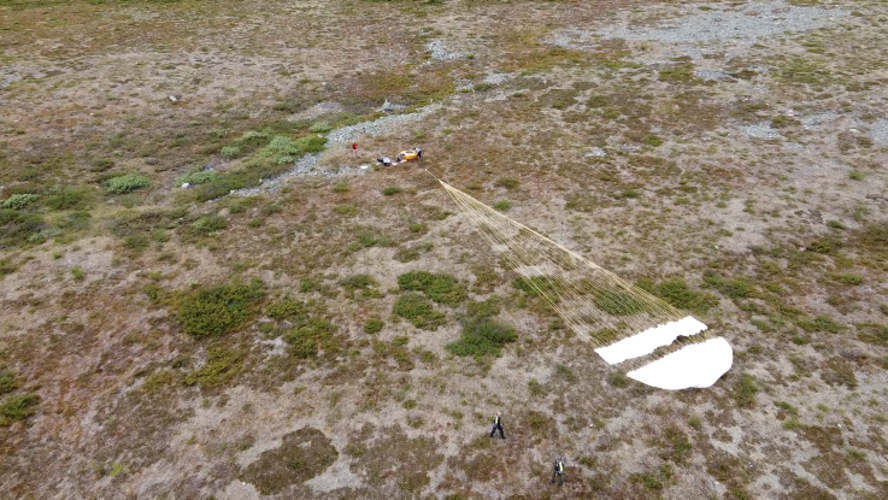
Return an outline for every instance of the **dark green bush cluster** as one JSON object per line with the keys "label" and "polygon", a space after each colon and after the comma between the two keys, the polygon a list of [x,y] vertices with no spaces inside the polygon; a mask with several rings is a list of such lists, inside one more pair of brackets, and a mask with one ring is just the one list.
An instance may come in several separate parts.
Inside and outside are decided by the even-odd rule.
{"label": "dark green bush cluster", "polygon": [[179,306],[177,315],[186,333],[198,338],[222,335],[240,326],[257,312],[257,306],[264,296],[263,283],[255,279],[251,284],[232,284],[202,289],[186,297]]}
{"label": "dark green bush cluster", "polygon": [[341,341],[336,335],[337,327],[325,319],[313,316],[308,316],[299,320],[298,324],[284,334],[283,339],[290,344],[290,352],[294,357],[302,359],[316,357],[320,351],[330,355],[335,355],[342,351]]}
{"label": "dark green bush cluster", "polygon": [[316,357],[322,351],[327,354],[335,355],[341,352],[343,348],[340,338],[336,335],[337,327],[311,310],[312,306],[289,298],[285,298],[266,307],[265,312],[269,317],[281,321],[287,321],[291,326],[283,335],[283,340],[290,344],[290,354],[297,358],[304,359]]}
{"label": "dark green bush cluster", "polygon": [[822,332],[837,333],[842,330],[842,325],[838,324],[829,315],[818,315],[813,320],[805,319],[796,320],[796,325],[798,326],[807,332]]}
{"label": "dark green bush cluster", "polygon": [[704,282],[709,286],[714,288],[726,296],[733,299],[741,299],[755,297],[756,291],[753,285],[743,278],[738,279],[728,278],[713,270],[707,270],[703,276]]}
{"label": "dark green bush cluster", "polygon": [[113,177],[105,181],[104,185],[107,191],[113,194],[124,194],[129,193],[150,185],[149,179],[139,174],[132,173],[122,175]]}
{"label": "dark green bush cluster", "polygon": [[363,330],[366,333],[371,335],[377,333],[382,330],[385,324],[381,319],[377,318],[370,318],[364,323]]}
{"label": "dark green bush cluster", "polygon": [[394,305],[393,311],[395,315],[406,319],[417,328],[429,330],[435,330],[446,322],[446,316],[435,310],[431,302],[419,293],[412,293],[408,292],[399,296]]}
{"label": "dark green bush cluster", "polygon": [[662,281],[655,285],[650,280],[640,280],[637,284],[639,287],[661,298],[676,308],[700,313],[704,313],[713,307],[717,306],[719,301],[717,297],[707,293],[703,293],[692,290],[688,284],[682,280],[678,279]]}
{"label": "dark green bush cluster", "polygon": [[20,394],[10,396],[4,399],[0,406],[0,426],[9,426],[12,422],[25,420],[36,412],[35,408],[41,400],[40,396],[34,393]]}
{"label": "dark green bush cluster", "polygon": [[227,228],[227,222],[223,217],[216,215],[209,215],[198,218],[191,224],[189,233],[194,236],[203,236],[212,234]]}
{"label": "dark green bush cluster", "polygon": [[44,220],[40,215],[24,211],[9,209],[0,209],[0,249],[19,245],[27,242],[31,235],[36,234],[48,227]]}
{"label": "dark green bush cluster", "polygon": [[635,314],[643,310],[643,305],[634,298],[630,293],[620,290],[597,290],[593,296],[593,303],[601,310],[613,315],[626,315]]}
{"label": "dark green bush cluster", "polygon": [[513,286],[517,289],[531,296],[547,297],[557,301],[557,297],[552,294],[559,291],[558,285],[550,279],[544,276],[537,276],[530,278],[520,277],[515,279]]}
{"label": "dark green bush cluster", "polygon": [[498,315],[500,311],[500,302],[498,298],[494,296],[484,301],[477,302],[475,301],[471,301],[466,305],[466,312],[469,317],[478,318],[486,318]]}
{"label": "dark green bush cluster", "polygon": [[[34,393],[16,394],[6,397],[0,404],[0,427],[10,426],[13,422],[25,420],[36,412],[35,408],[41,400],[40,396]],[[3,368],[0,372],[0,396],[11,393],[20,387],[20,381],[16,374]]]}
{"label": "dark green bush cluster", "polygon": [[383,294],[375,288],[380,284],[371,276],[367,274],[360,274],[348,277],[339,282],[344,287],[349,298],[354,298],[356,293],[360,293],[361,298],[374,298],[381,297]]}
{"label": "dark green bush cluster", "polygon": [[736,381],[733,386],[731,394],[739,406],[748,408],[751,407],[755,404],[755,395],[759,389],[755,382],[753,377],[747,373],[743,373]]}
{"label": "dark green bush cluster", "polygon": [[445,274],[435,274],[423,271],[412,271],[407,273],[400,275],[398,279],[399,285],[402,291],[419,291],[424,293],[435,302],[450,305],[455,305],[466,299],[466,290],[458,281],[455,277]]}
{"label": "dark green bush cluster", "polygon": [[461,336],[458,340],[447,345],[447,350],[457,356],[481,356],[490,355],[499,356],[504,345],[517,340],[517,335],[513,328],[500,324],[489,318],[471,318],[464,324]]}
{"label": "dark green bush cluster", "polygon": [[193,385],[198,384],[203,388],[211,388],[221,386],[232,380],[239,370],[245,355],[243,351],[237,350],[229,350],[222,348],[211,348],[208,352],[206,363],[200,368],[187,374],[184,379],[185,385]]}
{"label": "dark green bush cluster", "polygon": [[2,209],[19,210],[31,203],[35,201],[40,197],[36,194],[28,193],[17,193],[12,195],[2,202]]}
{"label": "dark green bush cluster", "polygon": [[52,190],[50,195],[45,198],[44,204],[51,209],[56,210],[65,210],[86,208],[90,201],[89,193],[81,189],[77,189],[68,187],[64,187],[56,190]]}
{"label": "dark green bush cluster", "polygon": [[358,251],[364,248],[377,247],[375,246],[384,247],[391,246],[392,242],[388,237],[381,235],[378,230],[371,228],[363,228],[357,232],[356,239],[346,247],[345,252],[347,255]]}

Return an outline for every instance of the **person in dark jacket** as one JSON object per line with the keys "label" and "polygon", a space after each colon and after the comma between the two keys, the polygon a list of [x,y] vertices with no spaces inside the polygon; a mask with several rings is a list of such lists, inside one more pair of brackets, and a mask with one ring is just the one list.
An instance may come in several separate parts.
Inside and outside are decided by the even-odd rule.
{"label": "person in dark jacket", "polygon": [[497,412],[496,417],[495,415],[493,427],[490,433],[490,438],[494,437],[495,432],[498,430],[500,435],[502,439],[505,439],[504,432],[502,425],[501,416],[501,412]]}
{"label": "person in dark jacket", "polygon": [[562,458],[560,457],[555,461],[554,468],[552,478],[550,483],[555,483],[557,476],[559,486],[563,484],[564,463]]}

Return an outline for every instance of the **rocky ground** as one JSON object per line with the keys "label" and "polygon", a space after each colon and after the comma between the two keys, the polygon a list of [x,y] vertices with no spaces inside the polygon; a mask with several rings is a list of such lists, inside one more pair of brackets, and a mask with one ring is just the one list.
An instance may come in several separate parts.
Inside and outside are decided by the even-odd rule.
{"label": "rocky ground", "polygon": [[[0,0],[0,492],[4,498],[443,498],[447,499],[596,498],[885,498],[888,494],[884,407],[888,401],[888,233],[885,190],[888,143],[888,57],[884,44],[888,6],[872,0],[692,3],[450,0],[418,1],[43,2]],[[538,298],[523,289],[509,265],[490,249],[427,171],[699,318],[734,346],[735,366],[710,389],[672,392],[650,389],[611,369]],[[512,330],[518,338],[489,353],[461,356],[452,344],[479,324]],[[375,158],[422,146],[423,161],[380,169]],[[568,481],[561,488],[548,483],[553,458],[566,457]],[[487,437],[494,412],[503,411],[506,441]],[[434,281],[418,292],[405,275]]]}

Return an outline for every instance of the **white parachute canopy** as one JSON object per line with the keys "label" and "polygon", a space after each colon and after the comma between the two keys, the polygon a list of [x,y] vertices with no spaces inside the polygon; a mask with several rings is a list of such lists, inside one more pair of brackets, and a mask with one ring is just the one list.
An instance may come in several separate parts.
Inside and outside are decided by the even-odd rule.
{"label": "white parachute canopy", "polygon": [[733,350],[724,338],[710,336],[706,325],[638,287],[631,284],[544,236],[509,218],[459,190],[439,180],[461,211],[501,256],[512,265],[529,289],[542,296],[573,331],[596,347],[596,352],[609,364],[627,372],[627,376],[653,387],[670,390],[710,387],[732,366]]}

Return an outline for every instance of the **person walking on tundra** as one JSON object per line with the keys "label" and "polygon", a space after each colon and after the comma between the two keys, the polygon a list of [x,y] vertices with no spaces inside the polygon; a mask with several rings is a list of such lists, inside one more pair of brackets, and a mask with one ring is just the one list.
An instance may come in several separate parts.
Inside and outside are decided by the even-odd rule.
{"label": "person walking on tundra", "polygon": [[554,468],[552,478],[550,482],[554,484],[557,476],[559,486],[563,485],[564,479],[563,481],[564,465],[563,459],[560,457],[555,461]]}
{"label": "person walking on tundra", "polygon": [[500,435],[502,439],[505,439],[504,432],[502,425],[501,418],[501,412],[497,412],[496,417],[495,415],[493,427],[490,433],[490,437],[493,438],[496,431],[498,430]]}

